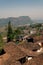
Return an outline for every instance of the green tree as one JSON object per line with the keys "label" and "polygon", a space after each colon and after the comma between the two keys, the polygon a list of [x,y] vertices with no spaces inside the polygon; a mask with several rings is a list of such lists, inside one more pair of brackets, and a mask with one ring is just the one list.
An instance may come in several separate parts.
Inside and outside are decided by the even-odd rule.
{"label": "green tree", "polygon": [[4,46],[2,36],[0,33],[0,54],[3,48],[3,44]]}
{"label": "green tree", "polygon": [[13,31],[11,26],[11,22],[9,20],[8,24],[8,28],[7,37],[7,42],[13,41]]}
{"label": "green tree", "polygon": [[14,29],[14,38],[16,38],[17,39],[21,34],[22,33],[20,29],[18,27],[15,31]]}

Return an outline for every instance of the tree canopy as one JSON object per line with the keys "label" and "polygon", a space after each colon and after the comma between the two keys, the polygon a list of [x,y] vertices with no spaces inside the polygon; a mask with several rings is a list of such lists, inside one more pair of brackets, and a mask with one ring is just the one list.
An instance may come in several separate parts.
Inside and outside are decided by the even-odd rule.
{"label": "tree canopy", "polygon": [[7,37],[7,42],[9,42],[13,40],[13,31],[11,26],[11,22],[9,20],[8,24],[8,28]]}

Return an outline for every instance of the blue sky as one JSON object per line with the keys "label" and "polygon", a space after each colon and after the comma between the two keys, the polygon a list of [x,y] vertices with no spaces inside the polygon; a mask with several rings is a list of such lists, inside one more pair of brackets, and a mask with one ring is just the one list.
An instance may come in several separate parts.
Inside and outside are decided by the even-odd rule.
{"label": "blue sky", "polygon": [[43,0],[0,0],[0,18],[8,17],[12,17],[25,16],[30,16],[32,19],[43,18]]}

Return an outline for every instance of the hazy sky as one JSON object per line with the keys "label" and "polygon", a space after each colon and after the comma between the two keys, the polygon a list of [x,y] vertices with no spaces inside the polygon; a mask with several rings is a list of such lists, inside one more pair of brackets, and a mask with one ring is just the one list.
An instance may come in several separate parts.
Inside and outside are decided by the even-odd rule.
{"label": "hazy sky", "polygon": [[25,16],[29,16],[34,19],[35,18],[39,18],[43,19],[43,0],[0,0],[0,18],[7,17],[12,17]]}

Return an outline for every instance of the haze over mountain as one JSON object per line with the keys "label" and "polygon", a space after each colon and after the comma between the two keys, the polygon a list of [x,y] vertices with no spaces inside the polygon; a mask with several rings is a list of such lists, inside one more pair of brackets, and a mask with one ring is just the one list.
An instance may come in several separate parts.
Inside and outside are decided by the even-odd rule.
{"label": "haze over mountain", "polygon": [[21,16],[19,17],[14,17],[2,18],[0,20],[0,26],[4,26],[8,24],[9,21],[11,21],[11,23],[15,26],[23,25],[27,24],[38,23],[43,23],[43,20],[37,19],[33,20],[28,16]]}
{"label": "haze over mountain", "polygon": [[43,19],[37,19],[33,20],[34,22],[35,23],[43,23]]}
{"label": "haze over mountain", "polygon": [[28,24],[32,24],[33,22],[30,17],[26,16],[22,16],[18,17],[14,17],[2,18],[0,20],[0,26],[4,26],[8,24],[9,21],[11,21],[11,23],[15,26]]}

